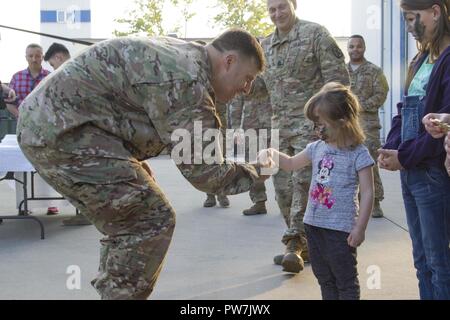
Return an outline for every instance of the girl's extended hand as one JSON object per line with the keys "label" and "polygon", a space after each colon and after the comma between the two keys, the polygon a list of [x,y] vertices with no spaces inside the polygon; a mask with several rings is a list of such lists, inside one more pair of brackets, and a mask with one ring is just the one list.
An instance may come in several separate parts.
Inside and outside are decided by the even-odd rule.
{"label": "girl's extended hand", "polygon": [[268,149],[264,149],[260,151],[257,157],[257,163],[262,167],[267,168],[271,168],[275,167],[275,163],[273,159],[273,153],[271,149],[270,148]]}

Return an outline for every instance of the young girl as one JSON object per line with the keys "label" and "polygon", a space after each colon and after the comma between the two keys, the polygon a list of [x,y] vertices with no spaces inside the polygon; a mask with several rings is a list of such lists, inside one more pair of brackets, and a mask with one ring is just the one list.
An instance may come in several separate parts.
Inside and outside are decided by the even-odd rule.
{"label": "young girl", "polygon": [[[328,83],[305,104],[305,114],[314,124],[321,140],[307,145],[306,149],[292,157],[271,148],[261,151],[259,161],[264,167],[274,163],[284,170],[297,170],[312,163],[313,172],[308,203],[304,218],[304,224],[312,269],[320,285],[323,299],[360,299],[360,290],[357,271],[356,248],[364,241],[366,229],[373,205],[374,191],[372,167],[374,163],[367,148],[362,144],[365,137],[358,121],[360,107],[356,97],[352,94],[349,88],[337,83]],[[362,195],[358,206],[358,184]]]}

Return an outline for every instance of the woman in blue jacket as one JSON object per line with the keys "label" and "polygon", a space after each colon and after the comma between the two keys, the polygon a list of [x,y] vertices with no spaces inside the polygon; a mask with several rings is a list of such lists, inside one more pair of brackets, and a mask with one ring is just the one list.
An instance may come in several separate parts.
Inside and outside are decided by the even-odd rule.
{"label": "woman in blue jacket", "polygon": [[398,104],[398,115],[393,119],[392,128],[383,149],[379,150],[379,167],[393,171],[400,170],[402,192],[410,236],[412,240],[414,264],[417,271],[420,299],[450,299],[450,251],[449,247],[450,227],[450,198],[448,194],[450,187],[450,178],[447,173],[444,164],[446,153],[443,147],[444,138],[434,139],[426,130],[421,121],[427,113],[450,113],[450,0],[401,0],[401,6],[406,22],[408,31],[415,37],[418,45],[419,53],[410,65],[403,102]]}

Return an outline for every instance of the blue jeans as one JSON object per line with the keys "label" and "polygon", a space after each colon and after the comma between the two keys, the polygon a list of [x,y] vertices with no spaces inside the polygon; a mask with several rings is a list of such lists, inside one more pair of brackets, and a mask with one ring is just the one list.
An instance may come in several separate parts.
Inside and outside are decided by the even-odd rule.
{"label": "blue jeans", "polygon": [[[450,299],[450,251],[449,247],[450,239],[450,179],[443,165],[440,167],[428,167],[405,170],[401,171],[401,184],[409,231],[412,241],[414,265],[417,271],[417,277],[419,281],[420,299]],[[417,138],[424,111],[425,98],[420,96],[408,96],[403,99],[402,119],[401,142]]]}
{"label": "blue jeans", "polygon": [[401,171],[401,181],[403,197],[406,213],[409,232],[412,241],[414,265],[417,271],[417,277],[419,281],[420,299],[450,299],[450,251],[449,247],[450,239],[450,178],[444,169],[433,167]]}

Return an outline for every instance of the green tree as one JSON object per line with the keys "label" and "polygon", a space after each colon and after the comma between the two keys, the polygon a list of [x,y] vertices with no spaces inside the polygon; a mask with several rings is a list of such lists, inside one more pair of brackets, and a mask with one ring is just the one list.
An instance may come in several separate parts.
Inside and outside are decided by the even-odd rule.
{"label": "green tree", "polygon": [[165,31],[162,25],[163,19],[162,13],[164,2],[159,0],[135,0],[136,9],[132,10],[129,18],[123,18],[115,19],[116,22],[129,25],[129,30],[125,32],[116,30],[114,32],[114,36],[124,36],[132,34],[146,34],[147,36],[164,35]]}
{"label": "green tree", "polygon": [[191,11],[191,6],[194,0],[171,0],[174,5],[176,6],[180,5],[181,7],[182,5],[181,12],[184,22],[184,36],[186,39],[187,29],[187,25],[188,21],[194,17],[196,13],[192,12]]}
{"label": "green tree", "polygon": [[130,12],[130,17],[115,19],[116,22],[128,25],[128,31],[122,31],[114,30],[114,36],[122,36],[136,34],[151,36],[167,35],[169,32],[176,33],[181,29],[179,25],[172,26],[170,30],[163,27],[164,19],[163,13],[164,9],[164,4],[171,4],[176,7],[172,10],[180,9],[185,25],[185,33],[187,23],[195,14],[190,12],[190,6],[194,0],[170,0],[169,2],[158,0],[135,0],[135,4],[136,8]]}
{"label": "green tree", "polygon": [[221,10],[214,18],[214,23],[219,26],[227,28],[234,27],[238,27],[246,30],[255,36],[260,37],[269,35],[274,29],[268,18],[266,0],[216,0]]}

